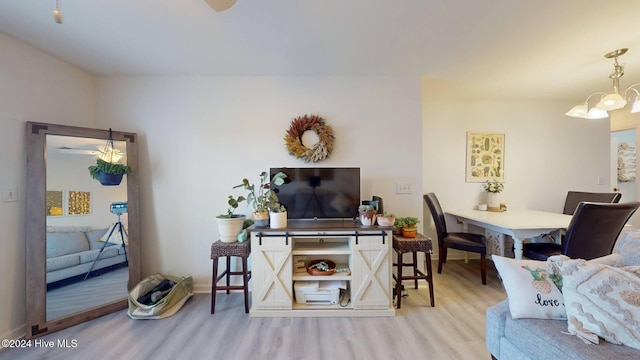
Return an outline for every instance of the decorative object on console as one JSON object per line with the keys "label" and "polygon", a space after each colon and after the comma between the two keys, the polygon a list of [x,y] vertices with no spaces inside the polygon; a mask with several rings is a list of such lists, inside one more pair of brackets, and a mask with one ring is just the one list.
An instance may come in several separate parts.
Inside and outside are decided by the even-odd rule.
{"label": "decorative object on console", "polygon": [[[601,119],[609,116],[608,111],[620,109],[624,108],[627,103],[627,99],[634,95],[631,91],[635,92],[635,100],[629,112],[634,113],[640,112],[640,93],[636,88],[640,83],[637,83],[630,86],[621,94],[619,92],[619,80],[624,74],[624,66],[618,63],[618,58],[627,52],[629,48],[624,48],[612,51],[603,56],[608,59],[614,58],[614,72],[608,76],[613,82],[613,92],[608,94],[604,92],[597,92],[589,95],[583,104],[577,105],[564,114],[571,117],[590,119]],[[600,101],[593,107],[589,108],[589,100],[595,95],[600,95]]]}
{"label": "decorative object on console", "polygon": [[402,235],[402,228],[405,226],[404,217],[396,217],[394,222],[393,225],[395,227],[393,233],[396,235]]}
{"label": "decorative object on console", "polygon": [[270,214],[269,212],[270,220],[270,227],[278,229],[287,227],[287,211],[284,205],[278,203],[270,209]]}
{"label": "decorative object on console", "polygon": [[377,221],[378,225],[383,226],[394,226],[394,225],[396,219],[394,214],[385,212],[382,214],[377,215]]}
{"label": "decorative object on console", "polygon": [[547,273],[547,262],[536,260],[518,260],[492,255],[493,260],[507,293],[510,311],[512,318],[567,319],[563,294],[560,289],[562,285],[562,278],[556,275]]}
{"label": "decorative object on console", "polygon": [[408,238],[412,238],[416,237],[417,232],[417,228],[416,225],[421,221],[416,217],[404,217],[403,220],[404,224],[402,228],[402,236]]}
{"label": "decorative object on console", "polygon": [[504,158],[505,144],[504,146],[505,135],[500,133],[483,133],[467,132],[467,139],[466,166],[466,182],[502,181],[504,181]]}
{"label": "decorative object on console", "polygon": [[253,206],[254,212],[252,213],[252,217],[257,227],[265,227],[269,225],[269,210],[279,205],[277,195],[271,188],[272,183],[279,186],[284,184],[287,177],[286,173],[280,172],[273,175],[271,181],[269,181],[269,173],[264,171],[259,175],[260,181],[259,186],[256,193],[256,186],[250,183],[248,179],[244,178],[241,184],[234,186],[233,188],[243,187],[248,192],[246,200],[249,204]]}
{"label": "decorative object on console", "polygon": [[330,260],[324,259],[320,259],[318,260],[313,260],[309,262],[307,267],[307,271],[310,275],[319,276],[326,276],[333,275],[336,271],[336,263]]}
{"label": "decorative object on console", "polygon": [[228,243],[237,241],[237,236],[242,230],[245,218],[245,215],[235,214],[233,212],[245,198],[242,196],[235,198],[229,194],[227,202],[229,206],[226,214],[221,214],[216,217],[216,222],[217,222],[220,240]]}
{"label": "decorative object on console", "polygon": [[[306,162],[317,162],[326,159],[331,153],[333,149],[334,137],[334,133],[332,127],[326,124],[324,119],[316,115],[305,115],[296,118],[292,121],[290,127],[286,132],[284,139],[288,152],[295,157]],[[318,137],[318,142],[314,144],[311,149],[305,146],[302,142],[302,136],[307,131],[314,131]]]}
{"label": "decorative object on console", "polygon": [[371,205],[360,205],[358,209],[360,217],[361,224],[365,226],[371,226],[375,224],[376,222],[377,212],[375,208]]}

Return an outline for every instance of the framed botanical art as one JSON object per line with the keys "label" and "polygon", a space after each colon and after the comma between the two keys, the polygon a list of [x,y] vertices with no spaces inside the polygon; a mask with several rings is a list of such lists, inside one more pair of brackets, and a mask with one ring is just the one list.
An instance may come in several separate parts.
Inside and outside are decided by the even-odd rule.
{"label": "framed botanical art", "polygon": [[505,135],[500,133],[489,133],[467,132],[466,167],[466,182],[504,181],[504,165]]}

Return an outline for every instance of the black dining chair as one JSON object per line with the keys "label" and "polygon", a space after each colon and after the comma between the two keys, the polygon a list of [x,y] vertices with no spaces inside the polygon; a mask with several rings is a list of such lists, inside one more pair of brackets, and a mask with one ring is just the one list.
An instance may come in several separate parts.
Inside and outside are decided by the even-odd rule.
{"label": "black dining chair", "polygon": [[598,193],[588,192],[572,191],[568,191],[565,201],[563,212],[562,214],[573,215],[579,203],[584,201],[585,202],[612,203],[619,203],[622,194],[614,192],[615,193]]}
{"label": "black dining chair", "polygon": [[477,253],[480,255],[481,265],[481,272],[482,284],[486,286],[486,264],[485,260],[486,254],[486,239],[484,235],[464,232],[448,232],[444,215],[444,213],[436,196],[433,192],[424,195],[424,199],[428,206],[435,224],[438,241],[439,254],[438,263],[438,274],[442,273],[443,264],[446,263],[447,251],[448,248]]}
{"label": "black dining chair", "polygon": [[630,218],[640,206],[640,202],[633,202],[616,204],[588,202],[580,202],[576,208],[561,244],[549,243],[529,243],[523,245],[523,256],[535,260],[545,260],[550,256],[563,254],[571,258],[589,260],[611,254],[617,238]]}

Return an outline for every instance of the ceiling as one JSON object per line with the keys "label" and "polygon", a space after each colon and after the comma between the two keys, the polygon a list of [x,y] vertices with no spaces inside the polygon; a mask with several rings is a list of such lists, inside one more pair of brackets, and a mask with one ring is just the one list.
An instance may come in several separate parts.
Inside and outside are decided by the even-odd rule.
{"label": "ceiling", "polygon": [[602,55],[623,46],[631,49],[619,61],[626,66],[626,74],[621,80],[621,89],[640,81],[640,33],[637,29],[640,1],[634,0],[486,0],[240,0],[229,10],[217,13],[202,0],[60,0],[64,24],[55,24],[52,13],[56,0],[0,0],[0,30],[97,75],[188,75],[292,76],[357,75],[425,76],[455,86],[460,95],[479,94],[488,98],[539,99],[557,98],[583,100],[594,91],[610,91],[613,62]]}

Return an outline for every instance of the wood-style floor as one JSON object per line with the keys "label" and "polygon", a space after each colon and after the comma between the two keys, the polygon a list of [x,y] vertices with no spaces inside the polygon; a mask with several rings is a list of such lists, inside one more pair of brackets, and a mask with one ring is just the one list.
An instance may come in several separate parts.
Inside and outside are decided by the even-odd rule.
{"label": "wood-style floor", "polygon": [[396,311],[396,317],[362,318],[250,318],[244,311],[242,293],[218,294],[215,316],[210,314],[210,294],[195,294],[175,316],[160,320],[132,320],[122,311],[40,338],[41,341],[56,341],[78,342],[75,348],[59,348],[6,349],[0,352],[0,359],[224,359],[450,359],[491,359],[485,347],[485,309],[507,298],[492,263],[488,262],[488,277],[486,286],[481,285],[478,260],[467,264],[461,261],[448,261],[442,274],[435,274],[435,308],[428,306],[428,291],[423,283],[417,291],[409,281],[405,283],[409,296],[402,301],[402,308]]}

